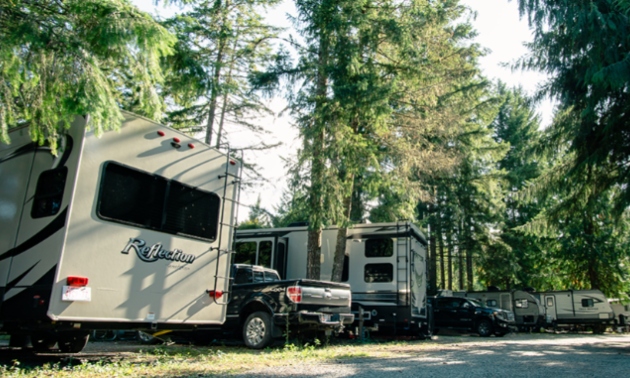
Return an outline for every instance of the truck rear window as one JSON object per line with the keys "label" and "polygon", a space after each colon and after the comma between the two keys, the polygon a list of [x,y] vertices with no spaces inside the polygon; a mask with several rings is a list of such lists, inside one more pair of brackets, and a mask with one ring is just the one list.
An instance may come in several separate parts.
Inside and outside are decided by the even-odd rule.
{"label": "truck rear window", "polygon": [[212,241],[216,240],[219,216],[220,200],[219,196],[214,193],[201,190],[186,185],[177,181],[167,179],[161,176],[134,169],[112,162],[107,162],[102,175],[97,207],[97,213],[100,218],[115,222],[123,223],[172,234],[194,237]]}

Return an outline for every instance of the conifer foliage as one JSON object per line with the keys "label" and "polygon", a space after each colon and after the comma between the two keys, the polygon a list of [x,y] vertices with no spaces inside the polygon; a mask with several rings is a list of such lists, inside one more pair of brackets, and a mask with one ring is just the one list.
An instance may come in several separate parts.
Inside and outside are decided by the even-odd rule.
{"label": "conifer foliage", "polygon": [[[55,151],[59,125],[68,126],[77,113],[91,115],[90,125],[98,135],[104,130],[117,128],[121,122],[120,106],[126,100],[135,103],[137,112],[157,119],[163,110],[163,102],[155,87],[162,81],[160,58],[171,53],[175,38],[162,27],[150,16],[142,12],[125,0],[1,0],[0,8],[0,142],[8,143],[8,128],[22,122],[29,122],[32,139],[41,144],[47,141]],[[134,83],[134,87],[125,86],[130,82]]]}

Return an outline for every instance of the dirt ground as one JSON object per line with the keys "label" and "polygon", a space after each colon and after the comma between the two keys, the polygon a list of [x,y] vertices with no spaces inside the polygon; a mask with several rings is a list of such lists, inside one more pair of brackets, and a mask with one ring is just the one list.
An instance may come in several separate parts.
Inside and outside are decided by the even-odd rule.
{"label": "dirt ground", "polygon": [[[499,337],[482,338],[474,335],[448,334],[441,333],[431,340],[402,342],[383,341],[377,342],[379,353],[374,353],[374,343],[365,345],[365,357],[344,359],[330,363],[307,364],[297,361],[270,368],[252,366],[251,370],[238,377],[290,377],[294,376],[311,377],[384,377],[395,376],[399,378],[422,376],[427,377],[551,377],[598,377],[602,376],[617,377],[630,376],[630,334],[529,334],[517,333]],[[21,350],[8,347],[8,340],[0,340],[0,365],[10,366],[16,359],[20,361],[22,367],[30,366],[34,367],[52,363],[71,365],[93,361],[116,361],[136,359],[151,346],[141,344],[136,341],[90,341],[83,352],[73,355],[56,352],[48,353],[34,353],[31,349]],[[228,354],[231,348],[238,348],[242,351],[242,343],[234,343],[233,346],[223,344],[222,350]]]}

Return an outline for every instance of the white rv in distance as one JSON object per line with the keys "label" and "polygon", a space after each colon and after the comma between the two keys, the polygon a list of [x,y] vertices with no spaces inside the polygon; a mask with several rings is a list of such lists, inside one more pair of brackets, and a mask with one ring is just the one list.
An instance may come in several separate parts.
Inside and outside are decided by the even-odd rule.
{"label": "white rv in distance", "polygon": [[57,342],[62,352],[78,352],[84,347],[91,329],[189,329],[220,325],[226,320],[225,293],[229,287],[230,252],[234,227],[240,162],[178,131],[129,113],[124,113],[125,119],[119,131],[107,131],[99,138],[85,129],[90,117],[78,117],[61,140],[58,156],[32,142],[26,127],[10,130],[11,145],[0,145],[0,332],[9,334],[13,345],[20,344],[29,336],[36,351],[50,350]]}
{"label": "white rv in distance", "polygon": [[545,321],[545,309],[537,298],[525,291],[521,290],[512,290],[510,291],[495,291],[465,292],[461,293],[462,296],[479,300],[487,307],[499,308],[512,311],[515,316],[515,325],[521,330],[531,330],[542,327]]}
{"label": "white rv in distance", "polygon": [[[422,232],[410,222],[394,222],[390,223],[358,224],[348,229],[342,282],[350,284],[352,293],[352,307],[357,325],[361,321],[360,308],[364,327],[373,331],[384,331],[391,335],[409,334],[423,337],[432,334],[432,313],[427,302],[428,263],[426,250],[427,242]],[[269,229],[256,229],[236,230],[234,262],[255,264],[273,268],[279,272],[283,279],[306,278],[307,258],[307,226]],[[321,280],[331,280],[333,260],[338,228],[326,228],[322,233],[321,266]]]}
{"label": "white rv in distance", "polygon": [[595,333],[603,333],[607,327],[614,325],[614,313],[605,295],[599,290],[565,290],[563,291],[553,291],[532,293],[545,307],[547,325],[555,328],[561,328],[580,329],[584,327],[590,327]]}

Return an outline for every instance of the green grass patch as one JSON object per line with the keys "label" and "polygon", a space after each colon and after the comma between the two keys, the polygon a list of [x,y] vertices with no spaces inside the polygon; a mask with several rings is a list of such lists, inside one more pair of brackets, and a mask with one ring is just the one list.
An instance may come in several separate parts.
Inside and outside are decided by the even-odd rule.
{"label": "green grass patch", "polygon": [[109,357],[105,359],[95,360],[88,355],[77,355],[75,360],[37,366],[24,366],[18,361],[0,367],[0,377],[117,377],[140,376],[163,377],[201,377],[222,376],[245,372],[254,368],[262,368],[295,364],[322,363],[368,357],[378,352],[379,344],[334,345],[323,346],[318,342],[300,345],[290,344],[281,347],[253,350],[242,347],[193,347],[172,345],[145,348],[137,352],[127,352],[118,357]]}

